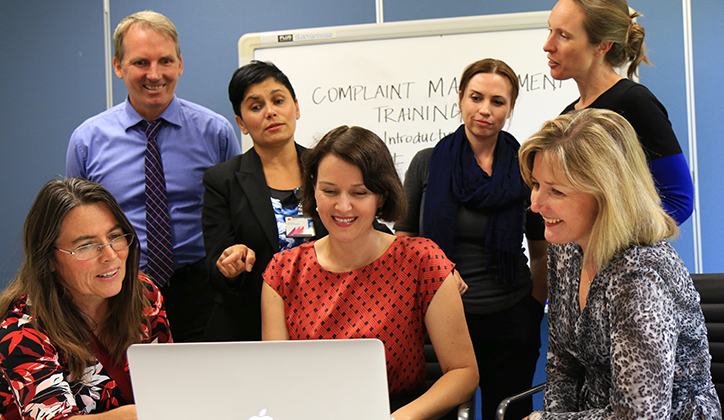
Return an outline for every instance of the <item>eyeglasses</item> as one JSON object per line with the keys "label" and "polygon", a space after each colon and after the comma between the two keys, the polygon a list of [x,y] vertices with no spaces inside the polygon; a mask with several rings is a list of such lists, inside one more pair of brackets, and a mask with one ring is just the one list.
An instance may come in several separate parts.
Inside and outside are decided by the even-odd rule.
{"label": "eyeglasses", "polygon": [[127,233],[129,234],[120,235],[115,237],[109,242],[105,244],[93,243],[83,245],[78,247],[72,251],[64,250],[56,247],[55,249],[67,254],[74,255],[76,259],[83,261],[95,258],[101,254],[104,247],[109,246],[115,251],[118,252],[127,249],[132,243],[134,238],[133,234]]}

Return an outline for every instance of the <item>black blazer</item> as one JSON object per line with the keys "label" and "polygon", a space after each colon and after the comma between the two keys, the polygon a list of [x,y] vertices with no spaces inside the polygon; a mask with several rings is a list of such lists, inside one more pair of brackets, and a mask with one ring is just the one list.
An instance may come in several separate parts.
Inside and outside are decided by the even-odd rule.
{"label": "black blazer", "polygon": [[[244,341],[261,339],[261,303],[262,274],[274,254],[279,251],[279,241],[276,221],[260,158],[253,147],[245,153],[208,169],[203,176],[203,184],[205,188],[202,215],[202,225],[210,282],[217,292],[215,303],[204,338],[208,341]],[[225,249],[236,244],[244,244],[256,253],[256,261],[251,272],[242,273],[237,284],[231,286],[216,266],[216,262]],[[315,220],[316,240],[326,235],[327,231],[319,220]],[[297,153],[300,161],[308,149],[296,144]]]}

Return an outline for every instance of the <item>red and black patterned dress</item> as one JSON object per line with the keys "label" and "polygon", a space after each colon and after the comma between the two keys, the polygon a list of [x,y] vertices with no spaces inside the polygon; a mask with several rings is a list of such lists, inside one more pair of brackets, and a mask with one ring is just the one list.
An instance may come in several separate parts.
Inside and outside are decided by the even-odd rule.
{"label": "red and black patterned dress", "polygon": [[425,238],[397,237],[381,257],[366,266],[350,272],[330,272],[321,267],[317,260],[313,242],[276,254],[264,273],[264,280],[284,299],[286,326],[292,340],[359,338],[378,338],[385,344],[389,391],[392,395],[423,388],[425,381],[424,338],[426,333],[424,316],[435,293],[455,267],[435,243]]}
{"label": "red and black patterned dress", "polygon": [[[100,362],[86,369],[83,381],[69,382],[64,357],[60,355],[44,329],[32,326],[31,310],[26,303],[26,296],[22,296],[8,312],[0,324],[0,402],[0,420],[30,419],[54,420],[67,418],[71,416],[105,412],[128,403],[121,393],[117,385]],[[152,304],[144,310],[150,319],[150,328],[144,326],[143,342],[171,342],[171,337],[161,294],[154,284],[142,278],[146,293]],[[127,362],[124,371],[129,372]]]}

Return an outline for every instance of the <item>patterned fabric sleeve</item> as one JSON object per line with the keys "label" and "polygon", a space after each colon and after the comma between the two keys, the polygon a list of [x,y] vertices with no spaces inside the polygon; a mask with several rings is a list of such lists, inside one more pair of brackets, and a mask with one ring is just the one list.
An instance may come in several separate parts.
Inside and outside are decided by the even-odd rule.
{"label": "patterned fabric sleeve", "polygon": [[454,264],[448,259],[442,249],[430,239],[424,238],[410,238],[406,241],[414,242],[416,250],[411,250],[416,253],[420,252],[422,256],[419,270],[420,292],[422,307],[422,315],[426,314],[428,308],[436,292],[445,280],[452,272],[454,268]]}
{"label": "patterned fabric sleeve", "polygon": [[617,309],[611,312],[611,371],[612,388],[611,395],[612,411],[620,418],[657,419],[670,418],[676,357],[676,351],[679,328],[677,318],[680,312],[676,311],[671,289],[656,271],[641,268],[627,273],[612,282],[611,305]]}
{"label": "patterned fabric sleeve", "polygon": [[150,326],[144,325],[144,336],[143,341],[149,343],[168,343],[173,342],[166,313],[162,295],[156,285],[151,281],[142,276],[138,276],[144,285],[144,291],[151,303],[150,307],[145,308],[144,314],[149,317],[150,322]]}
{"label": "patterned fabric sleeve", "polygon": [[[671,310],[673,306],[671,293],[656,272],[639,270],[629,272],[614,280],[612,305],[618,309],[612,312],[611,325],[611,386],[609,404],[602,408],[579,411],[579,392],[572,389],[573,383],[568,384],[569,388],[561,387],[561,382],[550,376],[554,371],[547,369],[548,379],[545,398],[556,402],[548,405],[543,418],[561,420],[588,420],[612,418],[641,419],[662,419],[671,418],[673,377],[676,362],[675,355],[677,340],[676,312]],[[555,341],[552,335],[549,343],[555,355]],[[548,365],[558,363],[555,358],[551,359],[550,349]]]}
{"label": "patterned fabric sleeve", "polygon": [[559,306],[556,301],[567,293],[568,286],[559,278],[564,261],[557,258],[562,249],[561,245],[551,244],[548,249],[548,257],[549,325],[549,341],[547,355],[547,363],[545,369],[547,377],[544,399],[544,404],[546,412],[573,412],[578,410],[578,397],[581,387],[579,378],[584,376],[583,366],[577,361],[575,357],[559,344],[556,329],[550,325],[550,320],[557,316],[555,312]]}
{"label": "patterned fabric sleeve", "polygon": [[[32,326],[32,318],[24,297],[7,314],[0,325],[0,370],[3,374],[0,378],[0,420],[19,420],[17,401],[21,407],[23,419],[59,420],[72,416],[106,411],[125,404],[116,383],[100,363],[86,368],[84,381],[71,383],[67,382],[67,373],[64,369],[64,361],[44,330]],[[143,342],[171,342],[171,337],[161,294],[153,283],[141,277],[145,293],[152,304],[144,310],[150,321],[150,326],[144,326]],[[128,365],[124,368],[128,373]]]}
{"label": "patterned fabric sleeve", "polygon": [[[77,406],[70,385],[65,379],[63,370],[58,357],[58,351],[45,333],[32,327],[30,315],[24,313],[25,301],[15,307],[16,310],[7,315],[0,326],[0,366],[4,379],[0,385],[9,386],[15,400],[20,402],[23,418],[50,420],[63,419],[73,415],[84,414]],[[0,416],[3,419],[15,418],[15,413],[11,412]],[[14,410],[15,404],[11,403],[4,407]],[[8,390],[0,389],[0,396]]]}

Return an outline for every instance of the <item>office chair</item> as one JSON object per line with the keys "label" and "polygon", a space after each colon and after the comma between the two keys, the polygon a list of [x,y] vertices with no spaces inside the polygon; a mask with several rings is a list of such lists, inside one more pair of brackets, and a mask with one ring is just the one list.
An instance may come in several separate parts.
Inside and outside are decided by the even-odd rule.
{"label": "office chair", "polygon": [[720,402],[724,394],[724,273],[709,273],[707,274],[691,274],[695,286],[701,297],[701,305],[705,320],[711,358],[711,374]]}

